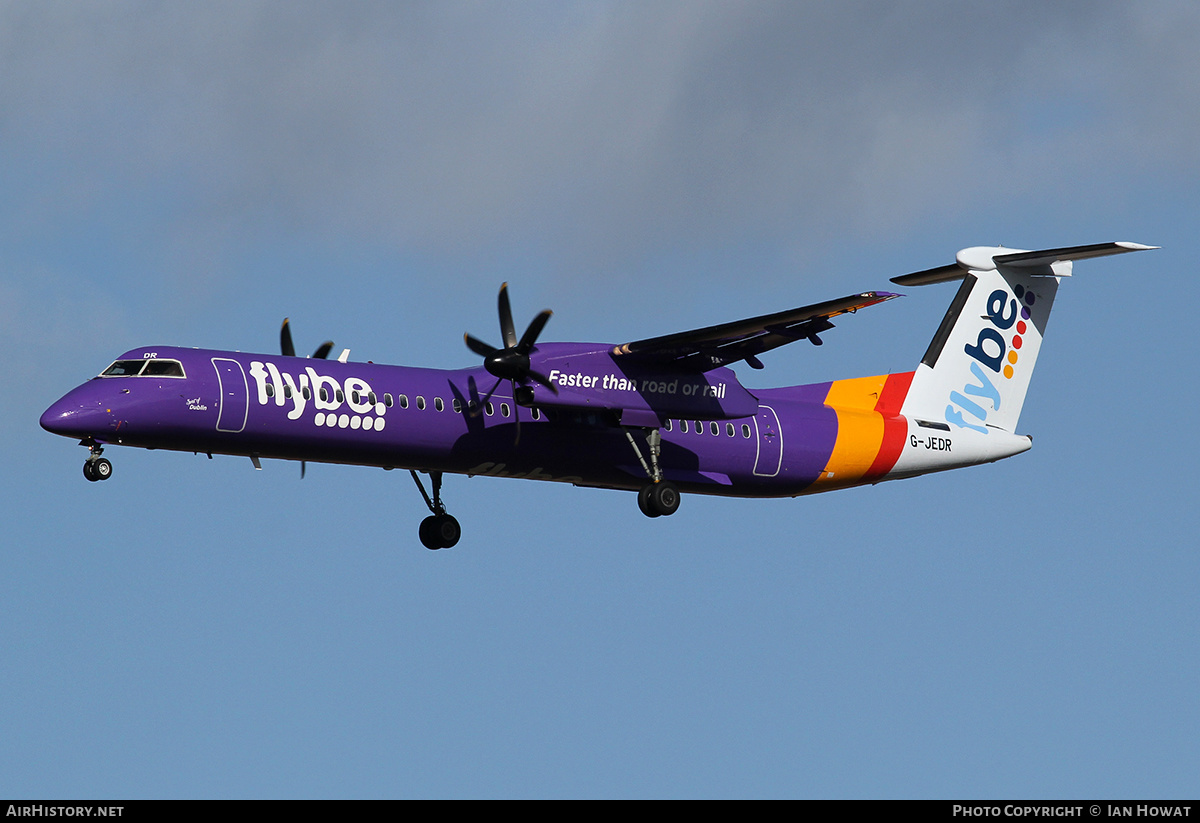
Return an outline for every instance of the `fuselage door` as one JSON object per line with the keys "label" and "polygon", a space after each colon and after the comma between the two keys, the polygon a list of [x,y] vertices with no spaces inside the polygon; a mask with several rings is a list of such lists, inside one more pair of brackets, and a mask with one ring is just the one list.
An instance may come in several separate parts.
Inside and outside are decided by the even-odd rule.
{"label": "fuselage door", "polygon": [[775,411],[770,407],[760,405],[755,420],[757,433],[758,451],[753,472],[756,476],[772,477],[777,476],[781,468],[783,447],[783,437],[779,419]]}
{"label": "fuselage door", "polygon": [[242,365],[235,360],[224,358],[212,358],[212,362],[217,374],[219,385],[219,414],[216,426],[217,431],[230,432],[240,432],[244,430],[248,415],[249,395],[247,379]]}

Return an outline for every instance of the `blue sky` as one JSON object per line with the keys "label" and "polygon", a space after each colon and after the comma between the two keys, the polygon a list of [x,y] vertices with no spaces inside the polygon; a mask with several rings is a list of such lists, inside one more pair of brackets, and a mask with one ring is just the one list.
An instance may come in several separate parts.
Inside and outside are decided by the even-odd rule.
{"label": "blue sky", "polygon": [[[9,353],[0,589],[0,797],[1194,797],[1200,771],[1196,584],[1195,251],[1200,169],[1200,11],[1191,3],[655,3],[205,4],[0,2],[0,341]],[[97,485],[82,478],[83,449],[37,428],[42,409],[128,348],[159,343],[273,352],[286,315],[302,350],[330,337],[359,359],[453,368],[473,363],[461,334],[496,340],[495,290],[508,279],[518,324],[553,307],[544,339],[622,342],[881,288],[891,276],[947,263],[964,246],[1051,247],[1116,240],[1162,245],[1159,251],[1080,263],[1061,290],[1019,429],[1035,437],[1032,451],[995,465],[791,501],[686,498],[675,517],[646,520],[629,494],[484,478],[448,478],[444,495],[465,532],[456,550],[428,553],[415,540],[424,506],[406,473],[284,463],[109,448],[115,478]],[[765,372],[740,371],[750,388],[913,369],[954,292],[942,285],[841,320],[822,348],[794,345],[765,356]]]}

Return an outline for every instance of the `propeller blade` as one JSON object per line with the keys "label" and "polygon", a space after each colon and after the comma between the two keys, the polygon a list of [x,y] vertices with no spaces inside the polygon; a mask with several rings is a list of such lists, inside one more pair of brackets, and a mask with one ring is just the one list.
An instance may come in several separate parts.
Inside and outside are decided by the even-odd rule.
{"label": "propeller blade", "polygon": [[485,358],[501,351],[481,341],[468,333],[464,335],[464,340],[468,348],[473,352]]}
{"label": "propeller blade", "polygon": [[526,375],[529,379],[534,381],[552,391],[556,395],[559,393],[556,385],[544,375],[533,370],[529,370]]}
{"label": "propeller blade", "polygon": [[[281,327],[280,340],[281,351],[284,356],[294,357],[296,354],[290,327],[289,318],[285,318]],[[313,353],[313,358],[326,359],[333,346],[333,341],[326,341]]]}
{"label": "propeller blade", "polygon": [[285,318],[282,324],[280,336],[281,348],[282,355],[291,357],[296,355],[290,330],[289,318]]}
{"label": "propeller blade", "polygon": [[306,461],[301,461],[301,477],[302,481],[305,477],[306,471]]}
{"label": "propeller blade", "polygon": [[509,298],[507,292],[507,282],[501,285],[498,301],[498,305],[502,339],[505,348],[512,348],[516,346],[517,342]]}
{"label": "propeller blade", "polygon": [[513,446],[515,447],[519,446],[521,434],[521,426],[520,415],[521,407],[515,403],[517,385],[515,379],[511,384],[512,395],[514,399],[514,406],[515,434]]}
{"label": "propeller blade", "polygon": [[516,346],[516,350],[523,355],[528,355],[534,346],[539,335],[552,315],[552,311],[548,310],[544,310],[534,318],[527,328],[524,334],[519,342]]}

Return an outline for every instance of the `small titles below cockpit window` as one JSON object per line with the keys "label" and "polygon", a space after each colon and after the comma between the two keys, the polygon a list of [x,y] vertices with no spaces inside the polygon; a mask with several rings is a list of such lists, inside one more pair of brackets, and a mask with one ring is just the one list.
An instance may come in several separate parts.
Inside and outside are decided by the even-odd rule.
{"label": "small titles below cockpit window", "polygon": [[171,377],[184,378],[185,374],[181,363],[177,360],[161,359],[147,359],[143,360],[117,360],[101,373],[101,377],[153,376],[160,377]]}

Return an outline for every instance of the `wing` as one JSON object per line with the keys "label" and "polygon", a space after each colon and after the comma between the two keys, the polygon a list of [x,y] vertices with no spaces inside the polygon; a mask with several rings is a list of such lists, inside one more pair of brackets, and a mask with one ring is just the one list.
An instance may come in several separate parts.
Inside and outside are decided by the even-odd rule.
{"label": "wing", "polygon": [[815,345],[823,344],[817,334],[832,328],[831,318],[892,299],[902,295],[885,292],[866,292],[804,307],[684,332],[627,343],[613,348],[613,355],[654,363],[672,363],[680,368],[706,371],[742,360],[754,368],[763,368],[756,355],[797,340],[808,339]]}

